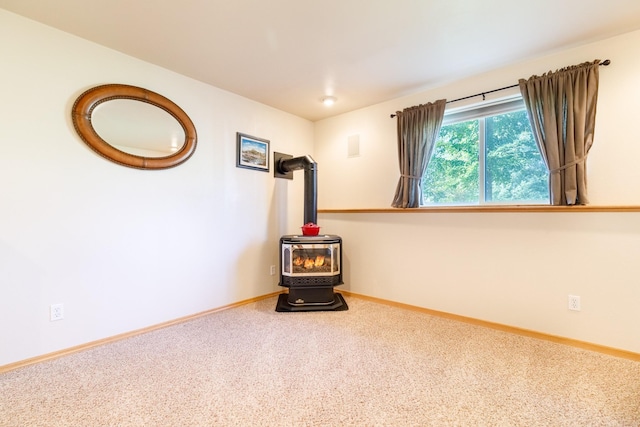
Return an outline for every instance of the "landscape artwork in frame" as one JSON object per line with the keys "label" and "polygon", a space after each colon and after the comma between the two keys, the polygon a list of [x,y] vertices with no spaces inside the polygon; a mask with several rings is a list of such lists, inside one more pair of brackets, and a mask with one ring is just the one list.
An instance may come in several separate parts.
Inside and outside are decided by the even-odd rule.
{"label": "landscape artwork in frame", "polygon": [[237,132],[237,167],[246,168],[268,172],[269,172],[269,141],[264,139],[255,137]]}

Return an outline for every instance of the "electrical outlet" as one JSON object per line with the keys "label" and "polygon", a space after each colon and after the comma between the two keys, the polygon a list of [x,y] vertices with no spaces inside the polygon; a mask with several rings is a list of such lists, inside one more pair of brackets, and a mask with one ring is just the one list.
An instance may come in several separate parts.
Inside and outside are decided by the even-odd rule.
{"label": "electrical outlet", "polygon": [[51,321],[55,321],[64,319],[64,308],[63,304],[52,304],[50,307],[50,319]]}
{"label": "electrical outlet", "polygon": [[582,310],[581,309],[581,305],[580,296],[570,295],[568,297],[568,306],[569,310],[578,311]]}
{"label": "electrical outlet", "polygon": [[270,268],[270,275],[272,275],[272,276],[276,274],[276,267],[275,265],[271,265]]}

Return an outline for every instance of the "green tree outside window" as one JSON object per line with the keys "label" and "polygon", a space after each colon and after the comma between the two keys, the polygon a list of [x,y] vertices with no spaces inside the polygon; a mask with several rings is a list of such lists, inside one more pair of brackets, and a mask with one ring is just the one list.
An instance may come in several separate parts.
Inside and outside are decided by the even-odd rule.
{"label": "green tree outside window", "polygon": [[539,203],[548,203],[548,173],[535,143],[525,109],[451,124],[443,125],[422,182],[424,204],[467,205],[487,203],[514,204]]}

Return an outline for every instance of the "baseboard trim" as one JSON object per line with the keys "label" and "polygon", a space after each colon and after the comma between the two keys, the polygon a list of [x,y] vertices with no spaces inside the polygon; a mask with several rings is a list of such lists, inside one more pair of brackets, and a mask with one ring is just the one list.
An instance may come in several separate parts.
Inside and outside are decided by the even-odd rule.
{"label": "baseboard trim", "polygon": [[54,352],[12,363],[0,366],[0,374],[17,369],[62,357],[90,349],[99,346],[111,343],[164,328],[189,321],[194,319],[215,313],[262,300],[279,295],[281,291],[276,292],[257,297],[252,298],[216,308],[186,316],[158,324],[109,337],[68,348]]}
{"label": "baseboard trim", "polygon": [[[439,317],[502,331],[514,334],[548,341],[631,360],[640,362],[640,353],[637,353],[605,346],[525,329],[444,312],[364,295],[340,289],[342,294],[386,305],[419,312]],[[204,316],[266,299],[279,295],[282,291],[276,292],[252,298],[158,324],[124,333],[35,357],[0,366],[0,374],[83,351],[96,347],[189,321]]]}
{"label": "baseboard trim", "polygon": [[502,331],[514,334],[543,340],[566,345],[613,356],[640,362],[640,353],[619,349],[568,338],[501,324],[425,308],[369,296],[359,294],[343,290],[339,290],[343,294],[370,301],[390,306],[416,311],[435,316]]}

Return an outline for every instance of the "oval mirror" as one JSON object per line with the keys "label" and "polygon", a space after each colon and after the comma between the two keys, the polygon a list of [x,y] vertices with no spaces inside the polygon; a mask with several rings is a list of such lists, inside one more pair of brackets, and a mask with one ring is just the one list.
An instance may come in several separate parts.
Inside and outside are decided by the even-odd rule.
{"label": "oval mirror", "polygon": [[162,169],[176,166],[187,160],[193,153],[196,146],[196,131],[192,122],[185,112],[173,102],[159,94],[139,87],[117,84],[96,86],[80,95],[73,105],[72,118],[75,129],[86,144],[100,155],[114,162],[127,166],[142,169]]}
{"label": "oval mirror", "polygon": [[150,104],[134,100],[124,99],[115,99],[97,105],[92,112],[91,121],[94,129],[101,138],[116,148],[128,153],[146,157],[162,157],[170,155],[178,151],[185,142],[185,133],[179,122],[165,111]]}

